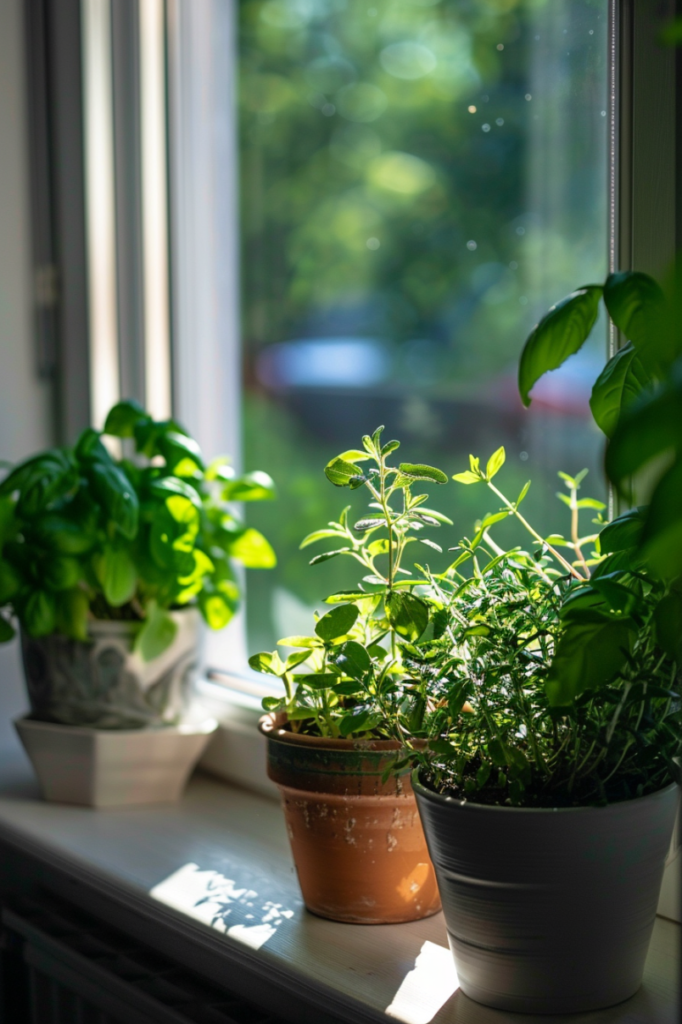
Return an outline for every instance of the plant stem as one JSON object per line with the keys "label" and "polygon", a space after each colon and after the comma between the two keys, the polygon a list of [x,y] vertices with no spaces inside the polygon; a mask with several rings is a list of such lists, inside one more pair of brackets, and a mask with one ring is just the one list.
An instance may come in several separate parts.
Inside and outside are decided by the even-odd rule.
{"label": "plant stem", "polygon": [[554,547],[546,542],[518,511],[516,507],[488,480],[487,485],[504,503],[509,510],[521,523],[531,535],[534,539],[547,548],[559,563],[575,578],[582,581],[585,579]]}

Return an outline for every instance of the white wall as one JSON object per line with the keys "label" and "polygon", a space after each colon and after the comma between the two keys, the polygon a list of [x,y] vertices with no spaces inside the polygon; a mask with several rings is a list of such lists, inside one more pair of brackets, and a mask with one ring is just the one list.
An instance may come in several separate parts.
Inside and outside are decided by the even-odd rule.
{"label": "white wall", "polygon": [[[0,11],[0,459],[14,461],[51,443],[50,387],[36,375],[32,332],[29,207],[22,0],[0,0]],[[0,749],[13,741],[10,719],[23,710],[25,705],[17,647],[15,642],[0,647]]]}

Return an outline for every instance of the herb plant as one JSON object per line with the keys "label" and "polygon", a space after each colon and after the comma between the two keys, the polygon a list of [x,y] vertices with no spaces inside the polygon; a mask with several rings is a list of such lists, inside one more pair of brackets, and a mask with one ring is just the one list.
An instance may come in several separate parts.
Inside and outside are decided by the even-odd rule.
{"label": "herb plant", "polygon": [[[449,657],[448,672],[435,677],[428,693],[433,717],[430,733],[440,735],[425,753],[416,754],[425,780],[435,788],[475,802],[524,806],[566,806],[609,802],[651,792],[670,781],[678,771],[675,759],[680,753],[680,704],[677,639],[668,637],[659,611],[671,589],[637,568],[635,513],[581,537],[579,519],[588,510],[602,511],[603,503],[577,496],[584,473],[574,478],[560,473],[569,493],[558,495],[570,507],[571,527],[568,539],[556,534],[544,541],[518,511],[526,489],[516,501],[508,500],[491,480],[505,460],[501,449],[482,470],[473,458],[470,470],[454,478],[465,484],[483,483],[503,502],[500,510],[482,519],[473,541],[461,541],[459,557],[443,575],[431,576],[431,600],[437,602],[434,637],[412,654],[413,669],[420,660],[423,671]],[[513,515],[533,538],[535,550],[502,550],[490,535],[494,525]]]}
{"label": "herb plant", "polygon": [[[34,456],[12,469],[0,486],[0,641],[13,637],[12,616],[30,636],[38,637],[57,632],[82,642],[88,639],[88,619],[123,619],[141,623],[135,644],[146,661],[158,656],[172,642],[177,628],[169,610],[196,604],[209,627],[219,630],[230,621],[239,603],[239,588],[233,569],[233,561],[250,568],[269,568],[275,564],[275,553],[260,532],[243,525],[232,510],[231,502],[273,499],[275,492],[271,478],[258,471],[238,477],[223,457],[206,466],[197,444],[176,421],[154,421],[136,402],[123,401],[110,410],[102,433],[87,428],[72,448],[58,448]],[[115,458],[101,436],[119,439],[125,457]]]}
{"label": "herb plant", "polygon": [[419,734],[426,708],[428,680],[412,678],[406,665],[411,645],[422,637],[430,626],[431,606],[420,590],[427,591],[426,580],[405,567],[407,546],[416,542],[440,552],[441,548],[432,539],[421,536],[425,529],[452,523],[445,516],[426,507],[427,493],[414,494],[413,487],[425,483],[445,484],[448,476],[432,466],[403,463],[390,465],[388,459],[399,447],[399,441],[381,442],[383,427],[363,437],[363,450],[349,450],[329,462],[324,471],[331,484],[353,490],[365,488],[371,500],[366,514],[350,526],[348,506],[338,521],[308,535],[301,544],[302,548],[323,540],[333,542],[332,548],[312,558],[311,566],[338,556],[356,560],[363,574],[356,590],[339,592],[325,598],[332,609],[316,619],[313,635],[284,637],[278,645],[294,650],[284,659],[277,651],[256,654],[248,662],[255,670],[278,677],[284,685],[284,697],[266,697],[262,704],[267,711],[285,711],[293,730],[334,737],[388,737],[394,720],[410,735]]}

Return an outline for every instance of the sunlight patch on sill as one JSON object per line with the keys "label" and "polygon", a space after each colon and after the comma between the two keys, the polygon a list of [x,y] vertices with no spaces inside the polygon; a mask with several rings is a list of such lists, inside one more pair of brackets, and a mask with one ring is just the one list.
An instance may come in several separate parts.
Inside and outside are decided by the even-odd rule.
{"label": "sunlight patch on sill", "polygon": [[197,864],[188,863],[151,889],[150,895],[161,902],[203,923],[253,949],[259,949],[273,937],[284,922],[294,917],[294,911],[271,901],[263,901],[255,890],[242,886],[214,870],[201,870]]}
{"label": "sunlight patch on sill", "polygon": [[386,1009],[386,1014],[406,1024],[428,1024],[459,987],[458,977],[450,950],[432,942],[425,940],[416,959],[414,968],[406,975],[391,1003]]}

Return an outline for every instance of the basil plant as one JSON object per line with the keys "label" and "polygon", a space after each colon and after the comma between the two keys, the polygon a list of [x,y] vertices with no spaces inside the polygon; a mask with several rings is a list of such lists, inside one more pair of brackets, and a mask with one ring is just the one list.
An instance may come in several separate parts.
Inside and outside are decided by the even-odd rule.
{"label": "basil plant", "polygon": [[[9,641],[14,634],[13,618],[29,636],[40,637],[56,632],[76,640],[87,641],[89,619],[130,620],[141,624],[135,643],[144,660],[152,660],[170,645],[178,628],[168,611],[195,604],[212,630],[224,627],[234,615],[240,596],[233,563],[260,570],[274,566],[277,558],[264,535],[242,523],[232,507],[234,502],[272,499],[276,493],[270,476],[258,471],[238,476],[223,457],[206,465],[196,442],[173,420],[155,421],[135,401],[122,401],[110,410],[102,432],[86,428],[73,447],[48,450],[13,467],[0,485],[0,641]],[[117,445],[124,457],[111,455]]]}
{"label": "basil plant", "polygon": [[334,593],[325,599],[331,610],[317,617],[311,635],[284,637],[278,645],[291,653],[263,652],[250,657],[251,668],[281,679],[285,695],[263,700],[265,711],[285,711],[292,730],[333,737],[389,737],[394,719],[409,735],[419,733],[427,702],[427,682],[411,678],[407,664],[412,643],[428,632],[431,614],[426,580],[405,565],[408,546],[417,543],[440,552],[440,546],[423,533],[452,522],[440,513],[426,507],[427,493],[414,493],[414,488],[429,483],[446,484],[448,477],[432,466],[388,462],[401,444],[395,440],[382,443],[383,426],[363,438],[363,448],[346,451],[325,466],[326,479],[339,488],[364,489],[370,500],[366,514],[353,523],[349,518],[350,506],[344,509],[339,520],[305,537],[302,548],[325,540],[333,546],[312,558],[311,565],[339,556],[355,560],[362,575],[356,589]]}

